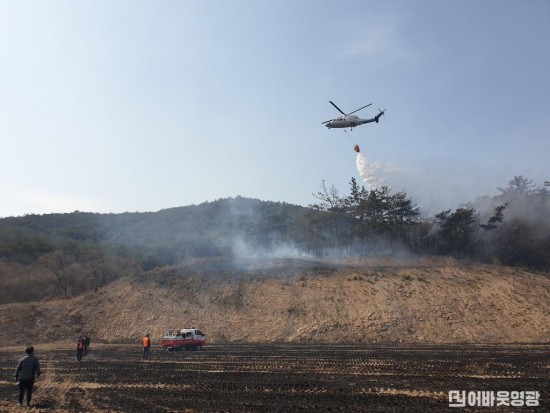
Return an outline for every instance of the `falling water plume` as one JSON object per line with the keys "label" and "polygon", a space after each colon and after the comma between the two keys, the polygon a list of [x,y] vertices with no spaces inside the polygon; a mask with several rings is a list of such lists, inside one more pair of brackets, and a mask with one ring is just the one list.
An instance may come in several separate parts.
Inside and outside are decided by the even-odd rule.
{"label": "falling water plume", "polygon": [[367,157],[360,151],[357,155],[356,163],[359,174],[362,180],[368,188],[370,190],[377,188],[384,185],[384,180],[380,176],[380,171],[383,169],[381,164],[377,162],[373,161],[369,161]]}

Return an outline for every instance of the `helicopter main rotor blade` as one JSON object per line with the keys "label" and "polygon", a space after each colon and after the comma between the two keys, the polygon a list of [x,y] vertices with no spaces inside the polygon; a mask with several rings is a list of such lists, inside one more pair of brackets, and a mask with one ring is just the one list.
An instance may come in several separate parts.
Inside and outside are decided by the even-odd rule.
{"label": "helicopter main rotor blade", "polygon": [[346,114],[335,104],[331,101],[328,102],[331,103],[341,114],[342,112],[342,115],[346,116]]}
{"label": "helicopter main rotor blade", "polygon": [[348,115],[352,114],[369,106],[373,104],[371,103],[369,104],[364,106],[360,108],[355,110],[355,111],[349,113]]}
{"label": "helicopter main rotor blade", "polygon": [[325,124],[334,120],[335,119],[332,119],[322,122],[322,124]]}

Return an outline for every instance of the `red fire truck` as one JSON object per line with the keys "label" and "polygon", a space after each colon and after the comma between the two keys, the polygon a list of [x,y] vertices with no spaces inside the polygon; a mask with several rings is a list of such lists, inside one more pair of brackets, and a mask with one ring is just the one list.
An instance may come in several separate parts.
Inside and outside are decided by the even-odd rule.
{"label": "red fire truck", "polygon": [[199,330],[193,327],[194,328],[172,329],[168,330],[162,338],[161,343],[161,347],[169,351],[174,351],[191,350],[200,351],[205,344],[205,335]]}

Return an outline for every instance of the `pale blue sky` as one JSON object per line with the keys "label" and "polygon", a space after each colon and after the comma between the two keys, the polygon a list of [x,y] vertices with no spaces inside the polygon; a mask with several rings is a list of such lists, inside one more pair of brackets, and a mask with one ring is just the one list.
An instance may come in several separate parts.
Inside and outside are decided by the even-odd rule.
{"label": "pale blue sky", "polygon": [[[310,204],[323,179],[346,194],[351,176],[359,179],[352,143],[357,143],[394,190],[405,190],[425,211],[453,208],[480,195],[496,193],[496,186],[505,186],[514,175],[525,175],[541,185],[550,178],[550,2],[542,0],[426,1],[0,1],[0,217],[36,213],[83,211],[102,212],[153,211],[238,195],[305,205]],[[358,113],[371,118],[379,107],[389,109],[379,124],[370,124],[354,129],[351,142],[342,130],[328,130],[320,123],[339,114],[327,101],[332,100],[347,112],[372,102],[373,106]]]}

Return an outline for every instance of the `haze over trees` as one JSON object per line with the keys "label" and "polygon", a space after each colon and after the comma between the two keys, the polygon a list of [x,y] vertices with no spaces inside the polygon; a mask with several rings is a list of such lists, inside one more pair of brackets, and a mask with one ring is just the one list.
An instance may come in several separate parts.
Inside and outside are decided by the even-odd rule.
{"label": "haze over trees", "polygon": [[550,193],[546,187],[537,186],[529,179],[519,176],[514,178],[495,196],[487,196],[453,210],[441,211],[433,217],[426,217],[405,192],[393,192],[387,187],[368,190],[351,178],[348,194],[341,194],[334,188],[322,183],[320,191],[314,195],[316,202],[306,208],[281,202],[267,202],[239,197],[146,213],[100,214],[75,211],[69,214],[30,215],[0,219],[0,303],[31,300],[41,298],[68,297],[103,286],[120,277],[139,274],[159,267],[175,265],[196,260],[284,257],[403,255],[447,255],[459,258],[548,270],[550,266]]}

